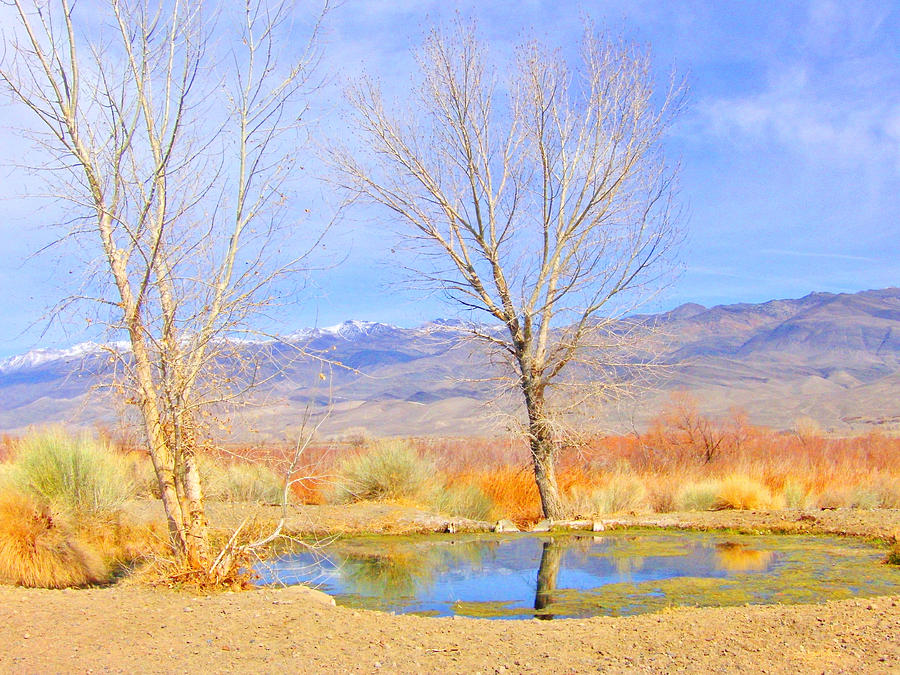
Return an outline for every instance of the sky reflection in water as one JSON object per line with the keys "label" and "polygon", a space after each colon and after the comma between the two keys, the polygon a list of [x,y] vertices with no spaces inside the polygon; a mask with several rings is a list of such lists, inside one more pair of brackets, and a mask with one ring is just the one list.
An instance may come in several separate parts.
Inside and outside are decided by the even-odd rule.
{"label": "sky reflection in water", "polygon": [[494,618],[545,618],[635,614],[677,605],[728,605],[749,602],[815,602],[833,598],[900,592],[900,571],[877,564],[883,553],[857,541],[825,537],[757,537],[703,533],[626,531],[602,535],[441,536],[410,538],[379,537],[338,540],[318,555],[305,552],[282,558],[261,571],[260,583],[312,583],[336,597],[340,604],[403,613],[420,613],[438,616],[461,615]]}

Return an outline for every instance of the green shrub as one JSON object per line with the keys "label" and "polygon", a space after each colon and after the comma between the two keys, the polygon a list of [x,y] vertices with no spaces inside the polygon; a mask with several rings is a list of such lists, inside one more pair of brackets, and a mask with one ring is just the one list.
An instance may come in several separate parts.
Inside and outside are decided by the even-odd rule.
{"label": "green shrub", "polygon": [[414,448],[405,441],[390,440],[378,442],[364,453],[347,458],[338,465],[337,472],[340,478],[332,496],[333,500],[340,503],[356,501],[394,499],[420,499],[426,496],[435,474],[434,463],[419,456]]}
{"label": "green shrub", "polygon": [[697,483],[690,483],[680,490],[678,496],[678,504],[680,510],[693,511],[703,511],[712,510],[716,505],[718,499],[720,484],[716,481],[704,481]]}
{"label": "green shrub", "polygon": [[887,564],[895,565],[900,566],[900,542],[895,543],[891,550],[888,554],[884,561]]}
{"label": "green shrub", "polygon": [[483,521],[491,519],[495,506],[493,501],[479,486],[470,484],[454,485],[435,489],[429,500],[429,506],[436,511],[443,514]]}
{"label": "green shrub", "polygon": [[226,499],[233,501],[256,502],[268,504],[278,504],[282,501],[284,482],[270,469],[263,465],[240,462],[229,464],[226,473],[226,487],[225,491]]}
{"label": "green shrub", "polygon": [[21,442],[13,470],[13,479],[19,489],[57,508],[77,513],[98,513],[115,511],[133,495],[133,487],[127,476],[122,460],[111,448],[86,434],[72,436],[58,429],[28,434]]}
{"label": "green shrub", "polygon": [[789,481],[785,483],[782,488],[781,495],[784,501],[786,508],[795,509],[803,509],[809,507],[810,498],[808,490],[801,484]]}
{"label": "green shrub", "polygon": [[228,463],[216,460],[206,455],[199,455],[198,460],[202,488],[205,498],[213,501],[256,502],[271,504],[281,503],[284,483],[273,471],[263,465],[246,462],[234,462]]}
{"label": "green shrub", "polygon": [[609,476],[604,485],[590,488],[575,485],[571,490],[569,500],[574,511],[580,515],[585,516],[649,509],[648,492],[640,479],[628,473],[616,472]]}

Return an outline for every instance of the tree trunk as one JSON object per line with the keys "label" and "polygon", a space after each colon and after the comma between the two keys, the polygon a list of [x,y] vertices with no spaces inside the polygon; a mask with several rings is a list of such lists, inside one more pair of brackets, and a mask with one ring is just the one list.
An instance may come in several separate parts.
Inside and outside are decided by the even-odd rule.
{"label": "tree trunk", "polygon": [[553,520],[565,519],[567,513],[560,495],[555,471],[556,453],[551,430],[543,416],[543,392],[525,382],[523,386],[529,422],[529,437],[535,478],[539,493],[544,517]]}
{"label": "tree trunk", "polygon": [[539,438],[532,437],[531,447],[535,477],[540,497],[544,517],[553,520],[561,520],[566,518],[567,513],[560,495],[555,470],[555,453],[552,442]]}
{"label": "tree trunk", "polygon": [[195,567],[205,566],[209,559],[207,528],[207,522],[201,485],[201,480],[194,452],[192,448],[183,453],[184,480],[185,496],[188,510],[186,518],[188,545],[187,558],[189,563]]}
{"label": "tree trunk", "polygon": [[185,453],[183,449],[179,452],[178,444],[173,441],[174,433],[166,429],[156,398],[149,354],[138,332],[140,328],[133,328],[131,341],[138,389],[138,401],[150,450],[150,455],[157,477],[164,509],[167,519],[170,539],[175,555],[190,567],[196,569],[202,568],[208,560],[208,536],[199,475],[192,447]]}

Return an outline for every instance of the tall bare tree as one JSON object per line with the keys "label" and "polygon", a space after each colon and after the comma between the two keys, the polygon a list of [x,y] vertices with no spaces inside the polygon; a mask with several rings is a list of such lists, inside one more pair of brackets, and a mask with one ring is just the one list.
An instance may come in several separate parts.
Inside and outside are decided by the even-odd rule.
{"label": "tall bare tree", "polygon": [[[273,282],[299,263],[277,258],[277,229],[287,223],[284,194],[297,157],[284,149],[297,146],[297,132],[318,54],[320,23],[330,6],[324,0],[306,25],[294,16],[292,3],[253,0],[209,10],[199,0],[99,0],[95,2],[11,0],[17,25],[8,26],[0,76],[12,98],[31,112],[32,132],[51,158],[45,168],[61,198],[72,202],[67,236],[90,255],[89,279],[79,293],[109,309],[102,317],[114,334],[125,336],[129,348],[120,353],[128,399],[139,410],[177,558],[189,568],[203,570],[210,562],[204,501],[196,453],[208,406],[237,392],[236,377],[220,368],[234,340],[273,299]],[[279,39],[297,48],[289,62],[277,60]]]}
{"label": "tall bare tree", "polygon": [[535,477],[546,517],[559,519],[567,513],[554,475],[564,412],[571,404],[615,397],[626,362],[621,357],[631,332],[618,320],[630,299],[658,286],[677,238],[672,203],[674,171],[664,160],[660,140],[682,105],[684,86],[673,78],[663,92],[655,92],[649,53],[639,47],[600,35],[588,24],[581,45],[580,62],[570,67],[561,53],[531,41],[518,46],[512,67],[502,70],[491,64],[474,26],[458,21],[450,31],[432,30],[417,57],[422,78],[409,97],[411,112],[389,111],[378,83],[365,77],[349,90],[363,149],[335,149],[342,184],[358,198],[388,208],[422,254],[408,266],[464,308],[474,310],[500,330],[473,324],[475,335],[505,356],[510,380],[522,396]]}

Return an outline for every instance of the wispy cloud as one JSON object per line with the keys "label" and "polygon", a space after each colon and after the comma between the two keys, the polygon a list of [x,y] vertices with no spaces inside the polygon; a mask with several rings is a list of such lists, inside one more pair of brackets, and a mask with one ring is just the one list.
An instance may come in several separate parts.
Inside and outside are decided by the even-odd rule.
{"label": "wispy cloud", "polygon": [[810,258],[820,258],[857,261],[864,262],[875,262],[875,258],[870,257],[837,253],[776,249],[761,249],[759,253],[773,255]]}
{"label": "wispy cloud", "polygon": [[698,105],[701,118],[719,139],[776,145],[813,161],[852,167],[865,166],[877,171],[886,169],[894,173],[900,168],[900,63],[885,45],[900,45],[890,13],[898,10],[868,3],[812,2],[808,7],[804,25],[796,26],[793,35],[785,35],[782,47],[773,51],[768,60],[766,84],[762,89],[740,96],[707,98]]}

